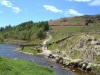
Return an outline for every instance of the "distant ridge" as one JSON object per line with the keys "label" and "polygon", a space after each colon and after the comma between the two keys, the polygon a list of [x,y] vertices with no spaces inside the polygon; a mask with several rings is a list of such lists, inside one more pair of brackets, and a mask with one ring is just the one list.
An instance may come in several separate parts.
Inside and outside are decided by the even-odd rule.
{"label": "distant ridge", "polygon": [[60,18],[62,19],[48,21],[48,24],[51,26],[78,26],[91,25],[100,25],[100,14],[98,15],[86,15],[82,16],[70,17]]}

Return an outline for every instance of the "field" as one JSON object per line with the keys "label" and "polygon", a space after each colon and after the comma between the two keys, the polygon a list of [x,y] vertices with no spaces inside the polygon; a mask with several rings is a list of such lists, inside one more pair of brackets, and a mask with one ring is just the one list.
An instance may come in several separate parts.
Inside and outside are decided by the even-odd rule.
{"label": "field", "polygon": [[42,50],[41,49],[37,47],[31,47],[33,46],[29,47],[24,47],[23,51],[22,49],[19,49],[19,51],[28,52],[29,53],[33,53],[33,54],[42,52]]}

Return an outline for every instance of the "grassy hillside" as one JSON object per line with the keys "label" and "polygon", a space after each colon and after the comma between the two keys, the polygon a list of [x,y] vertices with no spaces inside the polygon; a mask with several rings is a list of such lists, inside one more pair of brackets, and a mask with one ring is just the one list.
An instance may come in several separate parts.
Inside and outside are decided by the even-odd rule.
{"label": "grassy hillside", "polygon": [[[84,16],[79,16],[73,17],[63,18],[56,20],[52,20],[47,23],[49,24],[51,31],[50,32],[53,38],[51,41],[52,42],[59,40],[69,35],[73,34],[77,34],[85,32],[91,32],[100,31],[100,15],[86,15]],[[97,33],[96,36],[99,36]]]}
{"label": "grassy hillside", "polygon": [[[50,33],[51,34],[53,38],[52,38],[51,42],[59,40],[69,35],[74,34],[78,34],[83,33],[86,32],[84,33],[92,32],[96,32],[100,31],[100,26],[88,26],[84,27],[78,26],[52,26]],[[100,35],[95,35],[98,37]]]}
{"label": "grassy hillside", "polygon": [[[55,53],[59,55],[60,57],[65,58],[67,57],[73,60],[76,59],[76,60],[78,59],[82,59],[82,62],[91,63],[93,64],[92,67],[94,73],[96,73],[100,74],[100,65],[99,67],[100,63],[100,15],[95,15],[91,16],[87,15],[85,16],[75,17],[67,18],[63,18],[58,20],[50,21],[49,20],[49,25],[51,30],[50,33],[52,35],[52,39],[53,40],[49,41],[50,45],[48,45],[48,49],[53,51],[54,53],[55,55]],[[64,40],[61,40],[64,38],[70,35],[74,35],[73,36]],[[60,55],[59,53],[60,51]],[[61,42],[58,42],[59,41]]]}
{"label": "grassy hillside", "polygon": [[[69,60],[69,58],[73,60],[82,59],[82,62],[91,63],[93,64],[92,68],[92,72],[97,73],[99,73],[96,75],[99,75],[100,73],[100,65],[99,67],[100,63],[100,25],[96,25],[95,27],[95,25],[91,26],[90,25],[88,26],[83,27],[85,26],[52,26],[51,29],[50,33],[52,36],[52,37],[51,41],[48,42],[53,44],[49,45],[48,44],[48,49],[53,51],[55,55],[58,55],[63,58],[68,58]],[[66,37],[66,36],[70,36],[68,35],[73,35],[73,36],[58,43],[56,42],[58,41]]]}
{"label": "grassy hillside", "polygon": [[83,16],[79,16],[66,18],[63,18],[56,20],[49,21],[49,25],[59,25],[57,26],[61,25],[70,26],[72,25],[76,26],[79,25],[77,26],[81,25],[79,26],[92,25],[100,25],[100,15],[87,15]]}
{"label": "grassy hillside", "polygon": [[55,75],[51,69],[49,68],[48,68],[34,64],[34,63],[23,60],[13,59],[4,58],[0,57],[0,75]]}
{"label": "grassy hillside", "polygon": [[[29,22],[25,22],[20,24],[16,26],[9,26],[11,25],[2,28],[1,26],[0,31],[0,40],[2,43],[4,39],[8,39],[9,40],[5,40],[9,42],[9,41],[12,42],[10,41],[14,42],[14,41],[19,40],[24,40],[25,42],[25,40],[29,41],[33,41],[35,43],[41,42],[41,38],[42,40],[45,36],[45,31],[47,31],[49,29],[48,22],[41,22],[35,23],[31,21],[27,21]],[[11,40],[15,40],[13,41]]]}

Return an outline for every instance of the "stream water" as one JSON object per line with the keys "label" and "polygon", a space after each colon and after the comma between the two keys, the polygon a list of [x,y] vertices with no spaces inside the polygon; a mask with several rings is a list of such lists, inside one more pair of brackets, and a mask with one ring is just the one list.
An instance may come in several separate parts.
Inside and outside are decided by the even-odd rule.
{"label": "stream water", "polygon": [[53,69],[56,75],[94,75],[94,74],[82,71],[74,69],[77,71],[75,72],[70,71],[72,70],[65,69],[67,70],[62,69],[62,67],[58,64],[57,64],[54,62],[50,62],[50,60],[46,58],[37,56],[34,56],[26,54],[20,53],[16,51],[16,47],[17,48],[19,47],[15,45],[1,44],[0,45],[0,56],[10,58],[15,58],[27,60],[35,63],[39,65],[48,66],[49,67],[50,66],[54,66],[54,68]]}

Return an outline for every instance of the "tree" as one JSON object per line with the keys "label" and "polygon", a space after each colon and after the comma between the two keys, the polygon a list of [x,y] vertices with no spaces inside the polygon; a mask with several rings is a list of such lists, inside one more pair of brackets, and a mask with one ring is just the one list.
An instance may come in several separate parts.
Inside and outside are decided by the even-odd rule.
{"label": "tree", "polygon": [[43,38],[44,37],[44,33],[42,29],[40,29],[37,33],[37,37],[39,38]]}
{"label": "tree", "polygon": [[12,26],[10,25],[5,27],[1,27],[0,30],[1,35],[5,37],[3,38],[7,38],[5,39],[9,38],[18,39],[25,40],[29,40],[40,39],[44,37],[45,35],[45,31],[49,30],[49,26],[47,21],[45,22],[32,23],[34,22],[32,21],[27,21],[29,22],[25,22],[20,24],[16,26]]}

